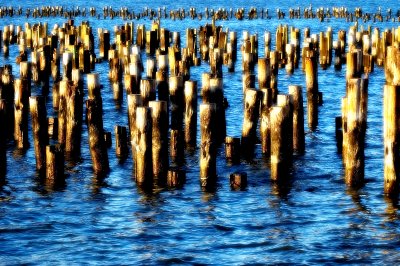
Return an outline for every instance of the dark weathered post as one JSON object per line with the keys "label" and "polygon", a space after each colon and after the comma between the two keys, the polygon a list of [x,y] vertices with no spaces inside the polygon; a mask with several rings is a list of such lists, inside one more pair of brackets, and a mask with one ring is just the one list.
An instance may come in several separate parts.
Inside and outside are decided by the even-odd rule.
{"label": "dark weathered post", "polygon": [[302,86],[290,85],[289,88],[289,94],[291,95],[291,99],[293,108],[293,150],[300,154],[304,153],[305,149],[304,123],[303,97],[302,96]]}
{"label": "dark weathered post", "polygon": [[400,172],[399,163],[400,155],[399,151],[400,137],[400,86],[386,85],[384,87],[384,132],[384,193],[393,196],[398,196],[399,190],[399,182],[400,184],[399,176]]}
{"label": "dark weathered post", "polygon": [[151,107],[137,107],[136,114],[136,128],[137,132],[136,139],[137,146],[136,147],[136,162],[135,173],[136,181],[139,186],[151,186],[153,179],[153,174],[152,149],[152,126]]}
{"label": "dark weathered post", "polygon": [[46,146],[48,142],[47,113],[45,103],[45,98],[40,96],[36,96],[34,97],[30,97],[29,99],[31,118],[32,116],[32,129],[33,133],[35,154],[36,162],[36,168],[40,173],[44,173],[46,168]]}
{"label": "dark weathered post", "polygon": [[64,179],[64,151],[61,145],[57,144],[58,145],[47,145],[46,148],[46,185],[53,187],[53,186],[61,183]]}
{"label": "dark weathered post", "polygon": [[167,102],[163,101],[149,101],[149,107],[151,108],[152,122],[152,150],[153,172],[154,183],[161,186],[165,185],[166,181],[169,164],[168,149],[168,126],[169,128],[168,117]]}
{"label": "dark weathered post", "polygon": [[254,147],[256,143],[256,138],[257,138],[256,134],[257,126],[259,118],[260,100],[260,94],[257,90],[248,88],[245,92],[244,100],[245,102],[244,106],[245,106],[243,121],[242,132],[242,138],[241,142],[242,148],[242,153],[247,157],[251,157],[254,152]]}
{"label": "dark weathered post", "polygon": [[15,121],[14,134],[14,138],[17,148],[21,149],[25,149],[29,146],[28,135],[28,128],[29,106],[29,100],[30,94],[29,89],[27,84],[27,80],[16,79],[14,83],[15,95],[14,101],[15,111]]}
{"label": "dark weathered post", "polygon": [[200,104],[200,129],[201,133],[200,154],[200,178],[201,186],[207,188],[211,188],[215,186],[217,177],[216,168],[216,138],[215,134],[216,116],[216,105],[212,103],[207,104]]}
{"label": "dark weathered post", "polygon": [[185,143],[191,146],[196,146],[197,120],[197,81],[186,81],[184,90],[185,100]]}
{"label": "dark weathered post", "polygon": [[92,73],[87,75],[87,81],[89,94],[89,98],[86,102],[87,114],[87,121],[89,140],[89,144],[93,167],[95,174],[101,176],[105,174],[109,171],[109,163],[106,145],[104,135],[102,111],[102,102],[100,90],[99,78],[97,73]]}

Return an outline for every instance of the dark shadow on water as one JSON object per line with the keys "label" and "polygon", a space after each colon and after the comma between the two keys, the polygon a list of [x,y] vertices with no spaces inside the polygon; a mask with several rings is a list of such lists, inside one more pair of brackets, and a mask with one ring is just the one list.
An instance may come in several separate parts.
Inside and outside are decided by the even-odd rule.
{"label": "dark shadow on water", "polygon": [[106,177],[109,175],[107,174],[93,174],[92,179],[91,187],[92,193],[93,195],[97,195],[102,193],[101,190],[103,188],[108,187],[108,183],[106,181]]}
{"label": "dark shadow on water", "polygon": [[277,196],[281,199],[286,201],[289,200],[290,193],[293,186],[293,182],[292,178],[288,178],[287,180],[281,181],[275,181],[271,183],[272,194]]}
{"label": "dark shadow on water", "polygon": [[384,195],[384,199],[387,205],[386,210],[385,208],[385,213],[387,216],[388,217],[388,221],[393,222],[398,221],[400,217],[399,216],[399,200],[398,195],[394,196],[395,195],[390,196],[388,195]]}
{"label": "dark shadow on water", "polygon": [[348,187],[346,190],[346,194],[348,194],[352,199],[358,211],[360,211],[364,213],[370,213],[370,211],[362,202],[362,200],[360,192],[362,192],[362,190],[355,188]]}
{"label": "dark shadow on water", "polygon": [[45,196],[51,194],[55,192],[61,192],[65,190],[66,188],[66,176],[65,174],[61,177],[54,179],[47,179],[46,176],[45,172],[36,171],[36,173],[34,179],[34,184],[33,191],[34,191],[43,196]]}

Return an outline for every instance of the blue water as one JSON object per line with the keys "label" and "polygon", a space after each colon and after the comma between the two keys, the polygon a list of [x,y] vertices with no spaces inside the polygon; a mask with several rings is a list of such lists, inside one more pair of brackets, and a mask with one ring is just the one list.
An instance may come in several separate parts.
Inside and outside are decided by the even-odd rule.
{"label": "blue water", "polygon": [[[332,66],[325,70],[319,69],[319,88],[324,94],[324,104],[319,109],[319,124],[317,130],[306,134],[306,154],[294,158],[290,185],[284,190],[271,182],[268,160],[261,155],[261,148],[257,146],[254,161],[232,166],[225,162],[223,146],[219,147],[217,160],[218,184],[216,192],[203,192],[199,182],[199,151],[185,153],[186,183],[182,189],[168,189],[145,193],[137,187],[133,178],[131,156],[123,163],[116,158],[114,146],[108,150],[111,172],[104,180],[97,179],[92,172],[86,125],[82,134],[82,158],[78,163],[66,165],[66,186],[57,190],[46,188],[37,178],[33,146],[23,154],[10,145],[7,151],[8,170],[5,183],[0,189],[0,265],[27,264],[137,264],[141,265],[186,264],[242,265],[287,263],[294,264],[381,264],[394,265],[400,263],[400,220],[397,200],[387,200],[383,194],[383,167],[382,112],[384,76],[383,69],[377,66],[369,78],[368,124],[365,153],[365,186],[358,190],[349,189],[344,183],[341,157],[336,151],[334,118],[340,115],[340,102],[345,93],[345,68],[337,73]],[[311,1],[300,3],[296,1],[254,1],[251,6],[269,8],[272,20],[218,21],[217,25],[237,31],[240,45],[243,30],[248,30],[251,34],[258,33],[261,57],[264,31],[270,31],[273,37],[279,23],[300,28],[309,27],[312,33],[318,33],[332,27],[335,40],[339,29],[347,30],[352,23],[337,18],[321,23],[317,20],[277,20],[274,11],[278,7],[287,11],[290,6],[313,7],[347,6],[351,11],[361,2]],[[240,52],[235,73],[228,73],[224,66],[224,92],[230,105],[226,111],[227,135],[240,137],[243,117],[240,63]],[[112,131],[115,125],[127,125],[127,108],[125,99],[120,108],[115,105],[107,75],[109,65],[105,62],[95,66],[101,77],[105,130]],[[111,5],[116,8],[124,6],[139,10],[146,6],[154,8],[165,6],[169,9],[194,6],[201,11],[206,7],[247,7],[247,0],[228,4],[219,0],[212,6],[207,2],[193,1],[172,3],[159,0],[150,3],[143,1],[128,2],[114,1]],[[280,92],[286,92],[289,84],[305,85],[304,73],[298,68],[291,77],[281,68],[277,79]],[[184,44],[186,27],[197,28],[209,21],[187,20],[182,21],[162,20],[161,26],[180,33]],[[243,191],[231,191],[229,184],[229,173],[244,171],[248,174],[248,188]],[[76,26],[83,20],[89,20],[94,30],[100,27],[109,29],[127,22],[120,19],[96,19],[79,17],[75,19]],[[397,1],[368,1],[362,9],[375,13],[381,4],[383,12],[390,7],[396,12]],[[0,18],[0,28],[11,23],[22,26],[27,21],[33,23],[45,20],[22,17]],[[11,46],[9,59],[0,54],[0,65],[13,64],[13,75],[19,76],[19,68],[14,64],[18,46]],[[191,78],[201,83],[201,74],[210,70],[204,61],[201,66],[191,68]],[[99,10],[110,1],[75,1],[69,6],[95,6]],[[30,3],[13,0],[13,6],[30,7],[53,4],[57,1],[37,1]],[[391,22],[363,24],[360,20],[360,25],[384,28],[398,27],[398,23]],[[46,18],[50,30],[55,23],[63,24],[64,18]],[[51,92],[48,101],[48,116],[57,115],[51,108]],[[145,18],[134,23],[150,26],[151,20]],[[40,94],[39,88],[33,87],[32,94]],[[29,140],[33,143],[31,130]]]}

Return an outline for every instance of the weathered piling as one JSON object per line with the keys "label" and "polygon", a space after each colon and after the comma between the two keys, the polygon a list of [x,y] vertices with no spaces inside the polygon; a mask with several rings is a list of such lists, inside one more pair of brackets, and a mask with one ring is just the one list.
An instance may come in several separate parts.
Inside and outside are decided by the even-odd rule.
{"label": "weathered piling", "polygon": [[270,86],[270,74],[271,76],[270,62],[269,58],[259,58],[258,61],[258,84],[260,89],[263,88],[269,88]]}
{"label": "weathered piling", "polygon": [[285,51],[287,56],[285,65],[286,73],[291,74],[293,74],[295,65],[294,63],[295,57],[295,46],[292,44],[286,44]]}
{"label": "weathered piling", "polygon": [[183,170],[175,167],[168,169],[167,180],[167,186],[170,188],[182,188],[186,180],[186,172]]}
{"label": "weathered piling", "polygon": [[153,175],[154,183],[161,186],[165,185],[166,181],[169,164],[168,143],[168,127],[169,129],[167,102],[163,101],[149,101],[149,107],[151,108],[152,124],[152,153],[153,171]]}
{"label": "weathered piling", "polygon": [[171,110],[170,118],[171,116],[170,125],[171,129],[175,129],[182,130],[183,121],[184,95],[184,87],[183,78],[180,76],[171,76],[169,79],[169,84],[170,106],[170,112]]}
{"label": "weathered piling", "polygon": [[123,159],[124,157],[125,159],[128,154],[128,137],[127,128],[124,126],[117,125],[114,127],[115,141],[115,149],[116,155],[117,157]]}
{"label": "weathered piling", "polygon": [[6,127],[7,131],[7,138],[12,139],[13,135],[14,123],[15,125],[14,116],[14,77],[12,73],[12,66],[10,65],[4,65],[4,66],[0,71],[1,78],[0,85],[1,85],[0,90],[0,99],[4,99],[6,102],[6,123],[8,126]]}
{"label": "weathered piling", "polygon": [[242,150],[242,154],[247,157],[251,157],[253,155],[256,142],[257,138],[256,131],[257,133],[257,127],[259,118],[260,100],[260,92],[254,89],[248,89],[245,91],[244,100],[244,111],[242,131],[242,137],[241,142]]}
{"label": "weathered piling", "polygon": [[21,80],[26,79],[26,82],[28,87],[29,93],[31,90],[31,84],[32,78],[31,67],[31,63],[27,61],[24,61],[20,62],[20,78]]}
{"label": "weathered piling", "polygon": [[36,168],[40,173],[44,173],[46,168],[46,146],[48,142],[47,113],[45,103],[45,98],[41,96],[31,96],[29,99],[30,110],[32,121],[32,129],[34,142],[34,146],[36,162]]}
{"label": "weathered piling", "polygon": [[148,106],[149,101],[153,101],[156,100],[156,91],[155,80],[151,79],[142,79],[140,82],[140,93],[142,97],[143,104],[144,106]]}
{"label": "weathered piling", "polygon": [[400,86],[388,85],[384,85],[384,104],[383,108],[384,124],[384,193],[393,196],[398,196],[399,192],[399,182],[400,184],[399,176],[400,172],[399,163],[400,155],[399,151],[400,137],[400,122],[399,118],[400,112]]}
{"label": "weathered piling", "polygon": [[[7,127],[3,126],[1,127],[0,128],[0,184],[2,184],[4,180],[3,180],[6,174],[7,170],[6,146],[6,134],[7,136],[6,128]],[[6,122],[6,102],[4,99],[0,99],[0,124],[5,126]]]}
{"label": "weathered piling", "polygon": [[211,79],[210,80],[210,103],[215,103],[216,105],[216,117],[217,121],[218,129],[216,133],[216,140],[221,143],[225,140],[226,134],[226,119],[224,101],[223,79],[221,78],[213,78]]}
{"label": "weathered piling", "polygon": [[[71,80],[71,75],[73,66],[72,64],[73,54],[70,52],[64,52],[63,55],[63,62],[62,60],[63,66],[63,78],[65,78],[69,80]],[[33,68],[33,63],[32,66]]]}
{"label": "weathered piling", "polygon": [[30,94],[26,79],[20,80],[22,79],[16,79],[14,83],[15,98],[14,99],[15,112],[14,113],[15,117],[14,136],[15,143],[17,148],[21,149],[25,149],[29,146],[28,133],[29,104],[29,100]]}
{"label": "weathered piling", "polygon": [[76,156],[80,154],[81,139],[82,126],[83,108],[83,99],[84,95],[83,86],[83,82],[82,77],[79,70],[72,70],[72,83],[69,85],[67,93],[64,95],[65,99],[64,99],[66,106],[65,121],[66,125],[65,132],[65,151],[70,155]]}
{"label": "weathered piling", "polygon": [[100,58],[102,58],[107,60],[108,58],[108,54],[110,47],[110,34],[107,30],[99,29],[98,28],[99,42],[99,52]]}
{"label": "weathered piling", "polygon": [[305,74],[306,78],[307,100],[307,111],[308,125],[311,130],[315,130],[318,124],[318,99],[319,95],[318,86],[318,72],[317,57],[312,51],[308,51],[305,58],[302,59],[305,60]]}
{"label": "weathered piling", "polygon": [[231,174],[230,175],[230,183],[231,189],[236,190],[244,190],[247,186],[247,173],[243,172],[236,172]]}
{"label": "weathered piling", "polygon": [[46,185],[52,187],[57,185],[64,181],[64,151],[61,145],[57,144],[58,145],[47,145],[46,148]]}
{"label": "weathered piling", "polygon": [[271,143],[271,132],[270,111],[273,104],[273,90],[269,88],[264,88],[260,90],[262,94],[260,112],[261,119],[260,120],[260,129],[261,145],[261,149],[263,154],[270,155]]}
{"label": "weathered piling", "polygon": [[216,124],[216,105],[213,103],[204,103],[200,105],[200,131],[201,135],[200,150],[200,182],[202,187],[207,188],[212,188],[216,183],[217,178],[216,165],[216,138],[215,134]]}
{"label": "weathered piling", "polygon": [[399,61],[400,53],[400,48],[392,46],[388,46],[390,47],[387,47],[387,54],[384,66],[385,72],[385,77],[387,84],[392,85],[400,85],[400,59]]}
{"label": "weathered piling", "polygon": [[159,70],[159,71],[156,72],[156,88],[158,100],[162,101],[166,101],[169,108],[169,86],[168,81],[167,72]]}
{"label": "weathered piling", "polygon": [[59,93],[58,114],[58,122],[59,120],[58,129],[58,143],[62,145],[65,145],[66,141],[66,129],[67,125],[66,121],[67,117],[67,102],[66,98],[70,88],[69,87],[69,81],[65,79],[63,79],[63,80],[59,82]]}
{"label": "weathered piling", "polygon": [[291,96],[291,101],[293,108],[293,150],[300,154],[304,153],[305,149],[304,123],[303,97],[302,94],[302,86],[292,85],[289,88],[289,93]]}
{"label": "weathered piling", "polygon": [[132,151],[132,156],[134,164],[135,166],[136,162],[136,137],[137,133],[136,124],[136,113],[137,107],[142,106],[143,106],[143,102],[140,94],[129,94],[127,99],[128,103],[128,120],[130,136],[130,139]]}
{"label": "weathered piling", "polygon": [[109,62],[109,78],[111,85],[113,93],[113,99],[119,104],[122,100],[123,93],[121,81],[122,81],[122,67],[119,58],[112,58]]}
{"label": "weathered piling", "polygon": [[186,81],[184,86],[185,106],[185,143],[192,147],[196,145],[197,125],[197,81]]}
{"label": "weathered piling", "polygon": [[58,118],[56,117],[52,117],[52,116],[47,118],[48,126],[48,131],[49,139],[58,140]]}
{"label": "weathered piling", "polygon": [[367,101],[368,79],[348,79],[346,98],[342,101],[343,139],[343,160],[345,168],[345,180],[346,184],[352,187],[358,187],[362,185],[364,181],[364,147],[366,123]]}
{"label": "weathered piling", "polygon": [[281,106],[288,107],[289,111],[288,118],[287,116],[287,121],[285,122],[285,126],[284,130],[286,131],[287,136],[285,140],[285,144],[287,145],[286,151],[287,151],[286,157],[287,163],[291,162],[292,157],[294,149],[293,148],[293,100],[291,95],[289,94],[279,94],[277,98],[277,106]]}
{"label": "weathered piling", "polygon": [[248,72],[242,75],[242,86],[243,94],[245,94],[245,91],[249,88],[254,88],[256,87],[255,84],[256,79],[255,74],[252,74]]}
{"label": "weathered piling", "polygon": [[236,164],[240,162],[240,158],[241,140],[239,137],[235,137],[227,136],[225,139],[225,156],[227,160],[233,164]]}
{"label": "weathered piling", "polygon": [[290,110],[289,106],[273,106],[270,113],[271,125],[271,179],[278,182],[283,182],[287,181],[289,167],[288,158],[288,148],[287,141],[290,136],[288,135],[287,124],[289,118]]}
{"label": "weathered piling", "polygon": [[103,114],[102,106],[102,102],[100,89],[99,78],[97,73],[92,73],[87,75],[87,80],[89,96],[86,102],[87,114],[87,121],[89,140],[89,146],[92,160],[92,164],[93,168],[95,174],[101,176],[105,174],[109,171],[109,163],[106,144],[105,142],[104,135],[103,121],[102,112]]}
{"label": "weathered piling", "polygon": [[151,107],[137,107],[136,114],[136,131],[137,129],[136,142],[137,144],[135,154],[136,152],[135,175],[136,181],[139,186],[150,186],[153,181],[153,173],[152,150],[152,126]]}
{"label": "weathered piling", "polygon": [[[10,29],[8,25],[3,27],[2,38],[3,50],[4,56],[7,57],[9,56],[9,51],[10,39],[9,34],[10,36]],[[1,30],[0,32],[1,34]]]}

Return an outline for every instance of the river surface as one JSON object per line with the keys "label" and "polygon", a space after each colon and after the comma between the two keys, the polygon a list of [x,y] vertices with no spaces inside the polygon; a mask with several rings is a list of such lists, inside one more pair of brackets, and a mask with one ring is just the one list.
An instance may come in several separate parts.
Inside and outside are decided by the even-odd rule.
{"label": "river surface", "polygon": [[[201,189],[199,179],[199,150],[185,153],[186,182],[182,189],[167,189],[145,193],[138,188],[133,178],[131,156],[121,163],[115,155],[115,140],[108,152],[111,171],[102,181],[93,175],[86,125],[82,133],[82,158],[77,164],[66,163],[66,185],[54,190],[46,188],[39,180],[36,172],[33,146],[24,152],[17,151],[11,144],[7,150],[7,172],[4,183],[0,188],[0,265],[43,264],[56,265],[65,264],[144,265],[181,264],[185,265],[302,264],[378,264],[394,265],[400,263],[400,220],[397,200],[388,200],[383,193],[383,95],[384,75],[383,68],[377,66],[369,78],[368,121],[365,152],[365,186],[357,190],[350,189],[344,184],[342,158],[336,151],[335,132],[335,117],[341,114],[341,99],[345,94],[345,69],[335,72],[333,65],[326,70],[318,69],[319,89],[324,94],[324,104],[320,107],[318,128],[312,132],[306,128],[306,153],[295,157],[291,171],[291,183],[283,190],[270,181],[269,159],[263,157],[259,144],[252,162],[243,161],[238,165],[230,165],[225,161],[223,145],[218,150],[217,165],[218,179],[215,192],[206,192]],[[332,27],[335,40],[340,29],[346,30],[353,24],[342,19],[331,19],[322,23],[317,20],[277,20],[275,12],[277,7],[287,12],[289,7],[329,7],[346,5],[351,11],[360,3],[356,1],[252,1],[251,6],[270,9],[271,19],[216,21],[218,25],[238,33],[239,46],[244,29],[259,36],[260,55],[263,55],[263,33],[269,30],[274,37],[277,25],[285,24],[299,28],[309,27],[313,35]],[[165,6],[169,9],[196,7],[202,12],[206,8],[228,8],[247,7],[248,2],[240,0],[229,4],[219,0],[213,2],[187,1],[176,3],[160,0],[148,1],[99,1],[72,1],[74,6],[102,8],[107,5],[117,8],[125,6],[139,11],[146,7],[156,8]],[[243,120],[241,58],[240,51],[235,73],[228,73],[224,66],[224,93],[230,105],[226,111],[227,136],[240,136]],[[113,132],[115,125],[127,125],[127,105],[125,96],[121,106],[115,105],[107,76],[108,64],[104,62],[96,65],[96,72],[100,73],[100,82],[103,87],[104,130]],[[302,85],[305,92],[305,75],[299,68],[290,76],[281,68],[278,78],[278,90],[286,93],[289,85]],[[184,47],[186,27],[197,28],[207,22],[204,17],[202,21],[187,19],[182,21],[162,20],[161,26],[180,33]],[[25,22],[48,21],[50,30],[55,23],[61,24],[67,21],[63,18],[27,18],[22,16],[0,18],[0,27],[10,24],[23,26]],[[97,27],[106,28],[112,31],[113,27],[127,22],[119,18],[109,19],[85,17],[76,17],[75,24],[89,19],[97,41]],[[245,171],[248,176],[248,187],[242,191],[232,191],[229,184],[229,175],[236,171]],[[365,1],[364,11],[376,12],[381,4],[383,13],[390,7],[395,11],[398,6],[398,1]],[[10,58],[5,58],[0,52],[0,65],[12,64],[14,77],[19,77],[19,67],[14,63],[18,50],[15,45],[10,48]],[[13,1],[14,6],[28,7],[65,4],[54,1]],[[209,71],[209,64],[202,62],[201,66],[191,68],[191,79],[196,80],[201,87],[201,73]],[[378,23],[360,21],[359,25],[386,28],[398,27],[399,23],[390,22]],[[151,21],[146,18],[134,21],[135,25],[144,24],[149,28]],[[47,102],[49,116],[56,115],[51,105],[51,92]],[[40,95],[40,88],[33,86],[32,95]],[[29,139],[33,143],[31,129]]]}

